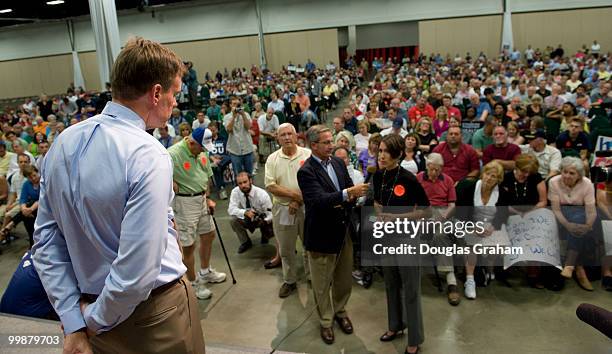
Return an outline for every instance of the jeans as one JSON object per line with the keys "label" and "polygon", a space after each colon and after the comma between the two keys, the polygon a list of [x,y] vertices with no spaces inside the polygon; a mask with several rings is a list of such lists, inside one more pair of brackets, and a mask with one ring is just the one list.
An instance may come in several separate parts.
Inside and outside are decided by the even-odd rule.
{"label": "jeans", "polygon": [[249,153],[244,155],[238,155],[230,154],[230,157],[233,169],[236,176],[241,172],[246,171],[251,177],[253,170],[253,153]]}
{"label": "jeans", "polygon": [[212,168],[213,170],[215,184],[218,190],[224,188],[225,184],[224,177],[223,175],[226,168],[231,162],[231,158],[227,155],[223,155],[221,160],[217,165],[217,166]]}

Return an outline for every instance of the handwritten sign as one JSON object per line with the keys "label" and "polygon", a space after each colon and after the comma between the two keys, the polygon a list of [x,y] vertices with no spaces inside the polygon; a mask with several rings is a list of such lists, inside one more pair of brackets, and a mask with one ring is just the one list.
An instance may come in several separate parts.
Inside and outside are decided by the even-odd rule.
{"label": "handwritten sign", "polygon": [[603,237],[605,248],[605,252],[606,256],[612,256],[612,220],[602,220]]}
{"label": "handwritten sign", "polygon": [[526,214],[522,217],[515,215],[509,217],[506,228],[512,247],[522,247],[523,254],[513,254],[504,256],[504,270],[519,262],[535,261],[549,264],[561,269],[561,265],[560,248],[557,223],[552,210],[541,208]]}

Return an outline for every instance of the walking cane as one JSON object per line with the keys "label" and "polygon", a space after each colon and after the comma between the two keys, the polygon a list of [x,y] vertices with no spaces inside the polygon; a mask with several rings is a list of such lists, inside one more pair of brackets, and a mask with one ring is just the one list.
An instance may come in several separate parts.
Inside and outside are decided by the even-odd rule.
{"label": "walking cane", "polygon": [[236,279],[234,276],[230,262],[223,242],[221,236],[216,220],[215,216],[212,217],[217,234],[219,240],[229,269],[232,279],[232,283],[235,284],[237,283]]}

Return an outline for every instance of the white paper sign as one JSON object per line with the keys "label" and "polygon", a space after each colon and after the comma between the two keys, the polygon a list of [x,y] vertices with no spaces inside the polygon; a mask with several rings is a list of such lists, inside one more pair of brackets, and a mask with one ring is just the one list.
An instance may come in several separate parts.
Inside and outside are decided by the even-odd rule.
{"label": "white paper sign", "polygon": [[280,219],[279,221],[280,225],[289,226],[295,225],[296,217],[296,215],[293,215],[289,213],[289,208],[290,207],[281,205],[279,209],[280,215]]}
{"label": "white paper sign", "polygon": [[612,220],[602,220],[603,237],[605,248],[605,252],[606,256],[612,256]]}
{"label": "white paper sign", "polygon": [[595,151],[603,151],[612,150],[612,137],[611,137],[600,135],[597,140],[595,148]]}
{"label": "white paper sign", "polygon": [[507,223],[506,228],[512,247],[522,247],[523,254],[518,254],[506,255],[504,258],[504,270],[519,262],[532,261],[547,263],[561,269],[560,245],[559,240],[557,223],[552,210],[541,208],[530,212],[521,217],[517,215],[510,216]]}

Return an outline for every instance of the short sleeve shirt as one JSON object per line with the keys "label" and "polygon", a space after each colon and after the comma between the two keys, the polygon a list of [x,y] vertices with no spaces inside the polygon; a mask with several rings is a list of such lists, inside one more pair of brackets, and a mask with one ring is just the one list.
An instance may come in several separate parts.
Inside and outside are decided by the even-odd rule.
{"label": "short sleeve shirt", "polygon": [[[297,180],[297,173],[306,159],[310,158],[311,151],[298,145],[296,153],[290,157],[284,154],[282,149],[277,150],[267,158],[265,166],[265,187],[269,187],[271,185],[276,185],[291,189],[300,189]],[[290,201],[289,199],[280,197],[273,195],[273,203],[276,204],[288,205]]]}
{"label": "short sleeve shirt", "polygon": [[170,155],[173,163],[173,180],[178,184],[179,188],[178,193],[183,194],[193,194],[202,192],[207,190],[209,178],[213,175],[208,153],[204,151],[195,157],[189,150],[186,141],[183,140],[167,149]]}

